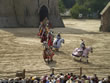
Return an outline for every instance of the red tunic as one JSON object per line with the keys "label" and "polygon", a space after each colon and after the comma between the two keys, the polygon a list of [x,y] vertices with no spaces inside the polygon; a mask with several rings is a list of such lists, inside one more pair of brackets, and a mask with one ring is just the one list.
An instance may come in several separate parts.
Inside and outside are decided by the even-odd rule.
{"label": "red tunic", "polygon": [[[44,54],[43,55],[44,59],[52,58],[54,56],[54,52],[50,49],[46,50],[44,50]],[[48,52],[47,53],[47,51],[48,51]]]}
{"label": "red tunic", "polygon": [[52,37],[53,36],[49,35],[48,40],[48,44],[49,48],[51,46],[53,46],[53,42]]}

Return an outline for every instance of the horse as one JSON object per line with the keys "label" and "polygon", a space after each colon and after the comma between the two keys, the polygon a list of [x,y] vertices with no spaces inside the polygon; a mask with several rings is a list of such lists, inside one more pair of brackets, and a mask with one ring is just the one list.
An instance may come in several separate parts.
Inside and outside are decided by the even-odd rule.
{"label": "horse", "polygon": [[48,45],[48,44],[45,40],[43,43],[43,47],[45,48],[43,56],[45,63],[47,59],[48,63],[51,61],[53,61],[54,52],[52,50]]}
{"label": "horse", "polygon": [[49,48],[45,48],[43,55],[44,61],[46,62],[47,60],[49,64],[50,61],[53,61],[53,57],[54,55],[53,51]]}
{"label": "horse", "polygon": [[64,39],[59,39],[57,42],[57,38],[55,41],[54,39],[53,46],[56,50],[57,52],[61,46],[61,43],[64,43]]}
{"label": "horse", "polygon": [[93,48],[92,47],[88,47],[83,50],[82,48],[77,48],[73,51],[72,56],[76,57],[80,57],[80,61],[82,61],[82,58],[86,58],[87,64],[88,62],[88,60],[89,56],[88,58],[89,52],[93,53]]}

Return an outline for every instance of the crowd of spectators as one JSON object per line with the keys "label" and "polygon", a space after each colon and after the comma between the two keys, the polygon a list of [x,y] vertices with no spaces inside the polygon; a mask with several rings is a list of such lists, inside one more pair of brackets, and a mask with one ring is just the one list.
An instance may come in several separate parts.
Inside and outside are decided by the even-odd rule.
{"label": "crowd of spectators", "polygon": [[13,78],[7,79],[0,79],[0,83],[110,83],[110,76],[109,76],[106,78],[99,79],[95,73],[93,76],[89,76],[83,75],[84,76],[75,75],[72,73],[65,74],[61,73],[60,74],[54,75],[55,74],[40,76],[42,77],[32,76],[34,77],[24,78],[18,77],[11,79]]}

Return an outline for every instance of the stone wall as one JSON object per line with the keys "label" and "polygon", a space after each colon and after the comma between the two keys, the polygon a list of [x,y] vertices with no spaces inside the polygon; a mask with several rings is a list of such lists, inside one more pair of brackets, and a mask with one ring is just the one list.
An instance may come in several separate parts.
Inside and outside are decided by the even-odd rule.
{"label": "stone wall", "polygon": [[40,22],[39,13],[40,9],[44,4],[48,9],[49,13],[48,17],[49,15],[49,19],[53,26],[56,27],[58,26],[63,27],[64,25],[61,18],[59,14],[58,5],[58,4],[57,0],[39,0],[39,2],[38,4],[38,0],[0,0],[0,27],[38,27]]}
{"label": "stone wall", "polygon": [[101,31],[106,31],[104,32],[108,31],[107,32],[109,31],[110,33],[110,6],[107,11],[102,15],[101,20],[102,28],[101,26]]}
{"label": "stone wall", "polygon": [[0,0],[0,27],[6,27],[13,26],[13,27],[17,26],[15,15],[13,5],[14,7],[13,3],[13,0],[9,0],[5,1],[6,0]]}

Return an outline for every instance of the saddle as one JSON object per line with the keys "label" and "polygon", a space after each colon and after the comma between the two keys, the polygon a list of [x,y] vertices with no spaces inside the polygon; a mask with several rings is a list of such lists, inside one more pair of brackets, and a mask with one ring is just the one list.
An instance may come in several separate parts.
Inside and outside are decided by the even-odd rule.
{"label": "saddle", "polygon": [[57,39],[56,44],[57,46],[57,44],[60,39]]}

